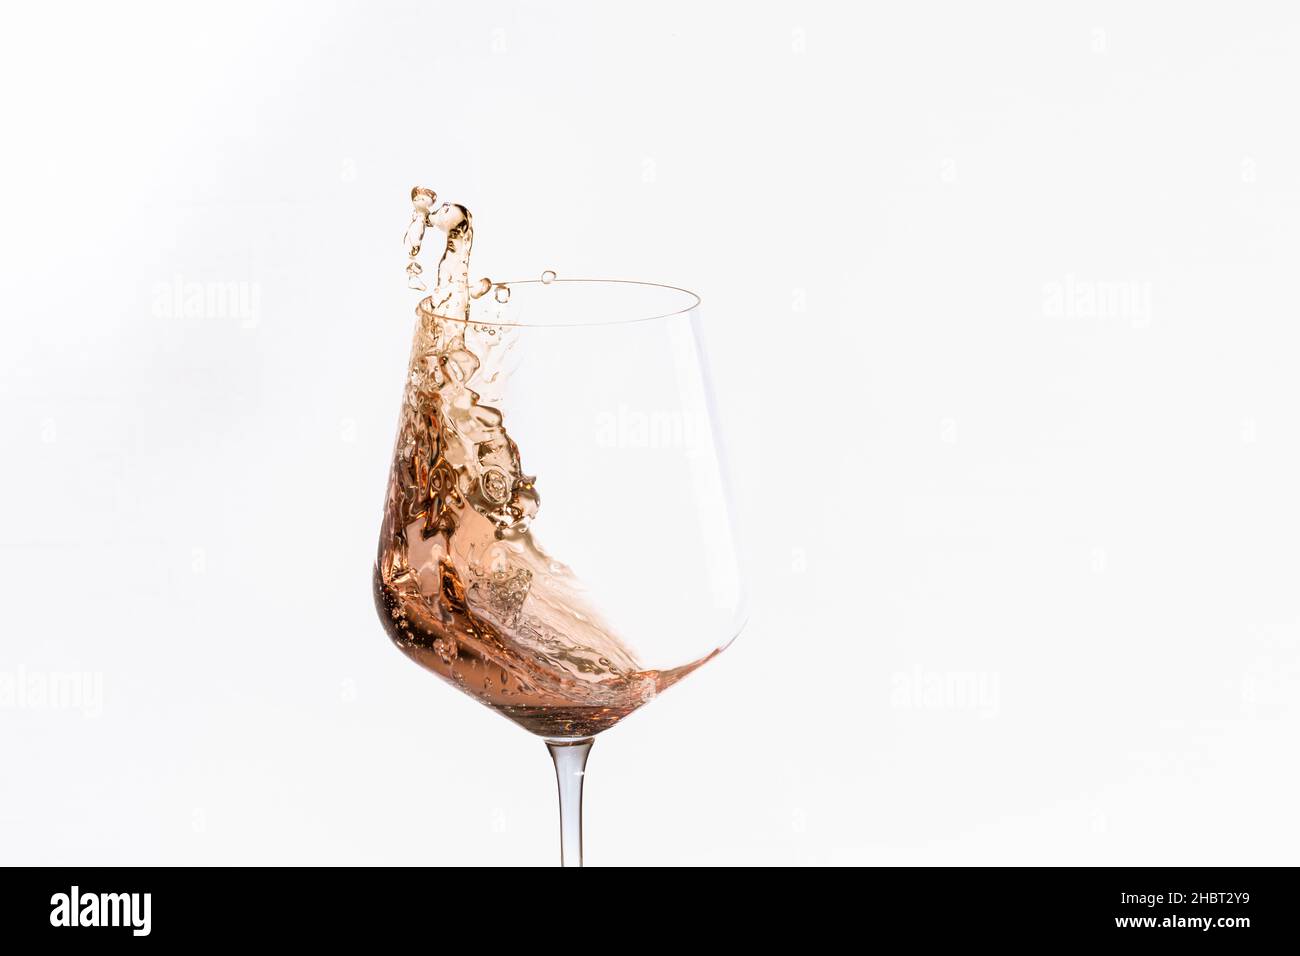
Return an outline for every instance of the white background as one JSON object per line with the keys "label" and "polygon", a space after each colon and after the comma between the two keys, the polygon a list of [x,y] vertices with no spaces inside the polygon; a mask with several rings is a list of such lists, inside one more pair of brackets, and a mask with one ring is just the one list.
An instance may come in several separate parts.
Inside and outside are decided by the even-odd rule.
{"label": "white background", "polygon": [[[376,622],[368,582],[412,319],[400,245],[411,184],[425,183],[475,211],[477,272],[590,274],[670,281],[701,293],[747,543],[752,622],[728,653],[596,742],[586,791],[588,863],[1296,863],[1300,535],[1300,283],[1299,16],[1287,4],[891,5],[534,3],[22,4],[6,11],[0,46],[4,149],[0,153],[0,438],[2,442],[0,699],[0,859],[20,863],[553,863],[557,854],[553,777],[543,745],[401,658]],[[248,312],[169,313],[174,282],[248,289]],[[16,682],[86,672],[103,696],[53,708],[15,694]]]}

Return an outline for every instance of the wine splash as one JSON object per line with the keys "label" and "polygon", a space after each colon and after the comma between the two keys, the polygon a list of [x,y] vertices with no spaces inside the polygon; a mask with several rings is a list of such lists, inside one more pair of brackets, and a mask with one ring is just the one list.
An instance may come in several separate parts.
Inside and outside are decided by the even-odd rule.
{"label": "wine splash", "polygon": [[[471,302],[494,288],[497,303],[509,301],[510,285],[468,278],[473,237],[472,216],[464,206],[437,203],[434,191],[418,187],[412,191],[413,215],[405,237],[408,284],[419,291],[427,290],[417,258],[431,229],[441,247],[432,292],[416,306],[417,324],[390,477],[374,583],[376,603],[390,637],[407,656],[534,733],[551,738],[583,738],[609,728],[704,661],[667,671],[642,669],[635,655],[591,607],[574,572],[541,549],[530,528],[542,505],[536,478],[525,473],[519,448],[506,430],[503,410],[484,404],[474,385],[502,374],[502,360],[519,329],[471,322]],[[540,281],[549,285],[557,276],[547,269]]]}

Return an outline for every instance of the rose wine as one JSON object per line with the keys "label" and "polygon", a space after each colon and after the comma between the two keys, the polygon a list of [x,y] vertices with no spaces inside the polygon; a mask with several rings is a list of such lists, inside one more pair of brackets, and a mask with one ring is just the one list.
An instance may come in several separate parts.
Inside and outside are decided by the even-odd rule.
{"label": "rose wine", "polygon": [[542,506],[537,479],[524,471],[519,448],[506,430],[505,412],[480,400],[484,385],[507,373],[502,364],[514,329],[470,322],[470,302],[492,290],[497,301],[508,301],[509,285],[468,281],[473,219],[465,207],[448,204],[436,207],[432,190],[413,189],[413,216],[405,238],[409,285],[426,290],[417,258],[427,229],[433,229],[442,247],[432,293],[420,301],[373,582],[376,604],[391,639],[407,656],[532,732],[550,738],[587,737],[609,728],[704,661],[666,671],[646,670],[590,603],[573,571],[542,549],[530,527]]}

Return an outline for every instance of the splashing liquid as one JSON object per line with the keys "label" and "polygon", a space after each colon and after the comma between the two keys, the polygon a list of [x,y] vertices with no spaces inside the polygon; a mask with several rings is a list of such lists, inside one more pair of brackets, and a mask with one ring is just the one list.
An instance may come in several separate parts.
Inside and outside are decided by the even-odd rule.
{"label": "splashing liquid", "polygon": [[497,373],[514,329],[470,323],[470,302],[493,288],[500,303],[509,299],[509,286],[485,279],[469,282],[469,261],[473,238],[472,216],[465,207],[446,203],[435,209],[433,190],[412,190],[413,216],[404,239],[411,287],[424,289],[417,257],[431,228],[442,244],[433,291],[416,308],[417,323],[389,484],[374,583],[376,602],[390,638],[411,658],[530,731],[548,737],[585,737],[607,729],[704,661],[667,671],[646,670],[590,604],[573,572],[542,549],[529,527],[542,506],[536,478],[525,473],[519,448],[506,430],[504,411],[483,404],[473,385]]}

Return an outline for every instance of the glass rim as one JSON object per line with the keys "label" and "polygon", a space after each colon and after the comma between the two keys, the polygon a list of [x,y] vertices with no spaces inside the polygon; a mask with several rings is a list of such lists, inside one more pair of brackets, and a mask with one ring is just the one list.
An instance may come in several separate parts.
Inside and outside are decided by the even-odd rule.
{"label": "glass rim", "polygon": [[[552,287],[568,283],[572,284],[636,286],[647,289],[658,289],[680,294],[688,298],[683,307],[660,313],[582,322],[510,322],[476,318],[473,314],[476,303],[482,300],[471,300],[469,320],[437,314],[430,306],[432,296],[424,296],[417,305],[417,311],[447,321],[460,322],[487,327],[532,329],[594,327],[628,325],[662,320],[689,313],[699,308],[702,300],[698,294],[687,289],[669,284],[638,280],[575,277],[571,278],[557,278],[546,282],[539,278],[493,282],[493,287],[543,286]],[[484,300],[494,292],[483,295]]]}

